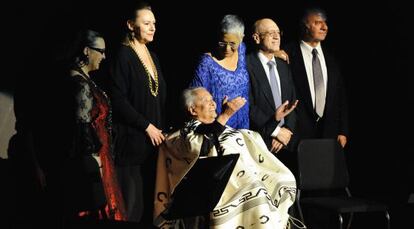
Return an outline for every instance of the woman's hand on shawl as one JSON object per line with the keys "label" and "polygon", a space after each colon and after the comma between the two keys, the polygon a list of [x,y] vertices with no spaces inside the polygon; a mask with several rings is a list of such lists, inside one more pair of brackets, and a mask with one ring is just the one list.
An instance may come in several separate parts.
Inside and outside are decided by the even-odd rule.
{"label": "woman's hand on shawl", "polygon": [[150,123],[146,129],[146,132],[148,136],[151,140],[151,141],[154,146],[158,146],[165,140],[165,136],[163,135],[162,130],[160,130]]}

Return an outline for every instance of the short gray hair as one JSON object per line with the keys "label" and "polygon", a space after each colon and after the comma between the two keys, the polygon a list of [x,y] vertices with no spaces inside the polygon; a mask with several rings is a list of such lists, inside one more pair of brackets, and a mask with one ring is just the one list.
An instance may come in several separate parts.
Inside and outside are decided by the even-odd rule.
{"label": "short gray hair", "polygon": [[307,23],[308,25],[308,20],[309,16],[313,15],[317,15],[321,16],[323,20],[327,21],[327,16],[326,12],[323,9],[319,8],[309,8],[305,9],[300,22],[300,32],[302,37],[306,35],[308,30]]}
{"label": "short gray hair", "polygon": [[224,33],[237,34],[240,38],[241,40],[244,36],[244,24],[240,17],[239,17],[236,15],[229,14],[224,16],[221,22],[221,26],[220,29],[222,33]]}
{"label": "short gray hair", "polygon": [[192,87],[194,88],[189,88],[184,90],[182,94],[182,102],[185,112],[187,112],[188,108],[189,108],[194,105],[194,103],[196,96],[197,91],[202,89],[206,90],[205,89],[204,87]]}

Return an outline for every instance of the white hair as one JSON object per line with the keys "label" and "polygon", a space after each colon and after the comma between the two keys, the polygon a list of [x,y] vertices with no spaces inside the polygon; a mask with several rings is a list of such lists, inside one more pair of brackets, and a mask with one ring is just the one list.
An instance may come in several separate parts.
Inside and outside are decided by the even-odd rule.
{"label": "white hair", "polygon": [[189,108],[193,106],[194,106],[194,102],[196,98],[196,94],[198,90],[205,89],[204,87],[192,87],[194,88],[189,88],[184,90],[182,96],[183,99],[183,103],[185,111],[188,111]]}
{"label": "white hair", "polygon": [[221,32],[224,33],[237,34],[240,38],[241,40],[244,36],[244,24],[240,17],[239,17],[236,15],[229,14],[224,16],[221,22]]}

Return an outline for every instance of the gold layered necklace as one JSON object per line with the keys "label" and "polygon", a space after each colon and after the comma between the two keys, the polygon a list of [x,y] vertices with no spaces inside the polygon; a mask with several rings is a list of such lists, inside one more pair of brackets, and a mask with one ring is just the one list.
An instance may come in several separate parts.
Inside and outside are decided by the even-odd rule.
{"label": "gold layered necklace", "polygon": [[[130,45],[136,53],[138,57],[139,61],[140,61],[144,68],[148,77],[149,84],[149,88],[152,95],[155,97],[158,95],[159,88],[158,75],[156,67],[150,54],[146,46],[144,44],[144,49],[146,52],[150,61],[151,66],[153,71],[154,76],[153,78],[151,74],[149,71],[137,49],[133,44],[134,43],[130,42]],[[154,81],[154,86],[152,80],[152,78]]]}

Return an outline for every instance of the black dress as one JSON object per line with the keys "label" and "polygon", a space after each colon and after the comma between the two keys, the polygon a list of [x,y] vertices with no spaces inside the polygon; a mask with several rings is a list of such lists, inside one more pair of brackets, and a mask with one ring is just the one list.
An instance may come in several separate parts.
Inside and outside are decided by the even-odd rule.
{"label": "black dress", "polygon": [[166,91],[166,86],[157,57],[152,52],[151,55],[158,73],[158,96],[151,95],[149,79],[151,79],[153,88],[155,83],[153,79],[147,75],[145,68],[132,48],[128,46],[122,46],[119,51],[116,59],[111,68],[111,86],[110,94],[113,107],[113,111],[116,139],[116,156],[115,161],[117,165],[135,165],[142,164],[148,156],[153,153],[155,149],[146,134],[145,130],[150,123],[160,129],[164,128],[164,122]]}
{"label": "black dress", "polygon": [[147,71],[135,51],[129,46],[122,46],[111,68],[111,73],[110,94],[113,107],[113,113],[115,141],[115,163],[129,221],[140,221],[146,223],[152,223],[153,200],[155,179],[155,167],[158,149],[152,145],[150,138],[146,134],[146,129],[150,123],[159,129],[164,129],[164,122],[166,91],[166,85],[160,67],[158,60],[155,54],[151,53],[158,77],[152,78]]}

